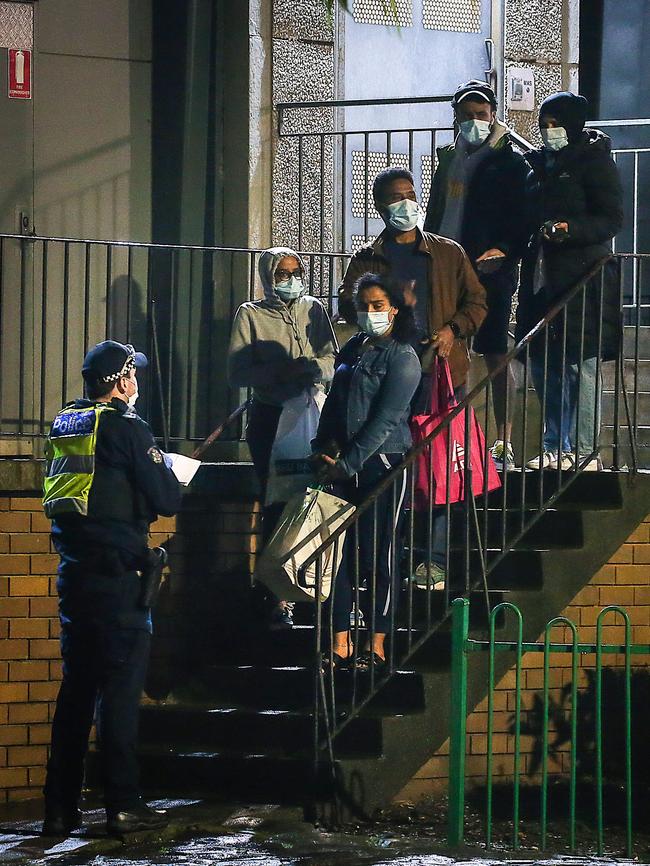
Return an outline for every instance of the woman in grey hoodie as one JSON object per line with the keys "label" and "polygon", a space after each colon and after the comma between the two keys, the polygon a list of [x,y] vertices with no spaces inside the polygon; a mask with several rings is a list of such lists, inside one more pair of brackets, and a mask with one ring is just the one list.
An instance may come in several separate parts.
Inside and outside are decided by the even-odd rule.
{"label": "woman in grey hoodie", "polygon": [[[296,396],[311,386],[329,382],[333,376],[335,355],[338,348],[330,319],[322,303],[306,292],[304,263],[296,251],[283,247],[274,247],[261,254],[258,271],[264,291],[264,299],[244,303],[238,309],[234,320],[228,356],[228,373],[230,386],[251,388],[253,400],[248,415],[246,438],[261,489],[261,497],[264,502],[272,448],[284,402]],[[270,620],[272,628],[290,628],[293,624],[290,603],[276,601]],[[283,503],[274,503],[263,509],[263,540],[267,541],[283,508]]]}

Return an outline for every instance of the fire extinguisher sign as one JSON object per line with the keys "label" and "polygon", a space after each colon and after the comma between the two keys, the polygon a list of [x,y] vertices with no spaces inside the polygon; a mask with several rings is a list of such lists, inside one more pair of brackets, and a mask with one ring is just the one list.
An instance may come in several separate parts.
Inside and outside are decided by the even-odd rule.
{"label": "fire extinguisher sign", "polygon": [[8,49],[8,98],[28,99],[32,99],[31,59],[32,53],[30,49]]}

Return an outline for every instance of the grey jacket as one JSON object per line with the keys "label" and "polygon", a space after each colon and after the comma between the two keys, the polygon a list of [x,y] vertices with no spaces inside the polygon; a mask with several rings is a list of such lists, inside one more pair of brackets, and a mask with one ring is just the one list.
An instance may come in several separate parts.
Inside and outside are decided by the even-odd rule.
{"label": "grey jacket", "polygon": [[[254,397],[261,402],[279,406],[312,384],[329,382],[333,378],[335,356],[338,346],[327,311],[318,299],[305,294],[288,304],[275,293],[273,276],[278,263],[283,256],[294,256],[304,266],[298,254],[287,248],[278,247],[266,251],[260,258],[259,273],[265,295],[264,300],[243,303],[237,311],[232,329],[228,359],[228,378],[232,387],[252,387]],[[296,364],[293,374],[290,361],[303,360]]]}
{"label": "grey jacket", "polygon": [[350,476],[360,471],[366,461],[376,453],[403,453],[411,447],[412,439],[408,423],[411,400],[421,380],[421,364],[413,348],[408,344],[398,342],[392,339],[365,344],[367,335],[360,333],[351,338],[342,349],[333,383],[324,406],[316,438],[311,445],[315,451],[334,440],[341,450],[340,467]]}

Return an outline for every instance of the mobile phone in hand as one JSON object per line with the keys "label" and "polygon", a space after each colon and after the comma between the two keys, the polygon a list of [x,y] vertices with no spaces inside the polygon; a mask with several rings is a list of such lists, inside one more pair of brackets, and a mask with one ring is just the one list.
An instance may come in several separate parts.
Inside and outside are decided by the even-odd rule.
{"label": "mobile phone in hand", "polygon": [[477,262],[477,268],[480,273],[493,273],[501,266],[505,258],[501,256],[493,256]]}

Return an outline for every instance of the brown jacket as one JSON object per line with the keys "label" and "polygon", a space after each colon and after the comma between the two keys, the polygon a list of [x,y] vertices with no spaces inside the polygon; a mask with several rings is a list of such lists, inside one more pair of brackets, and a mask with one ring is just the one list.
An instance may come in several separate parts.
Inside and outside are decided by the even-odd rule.
{"label": "brown jacket", "polygon": [[[467,338],[475,334],[487,314],[486,293],[461,246],[454,241],[418,230],[420,241],[419,251],[429,255],[428,276],[431,292],[431,302],[429,306],[429,325],[432,332],[453,320],[458,325],[461,335],[455,342],[450,354],[449,361],[453,382],[456,387],[465,381],[469,363],[469,354]],[[373,243],[363,247],[354,254],[349,264],[339,289],[339,310],[345,318],[354,317],[352,302],[352,292],[355,281],[365,273],[390,274],[390,262],[383,256],[384,231]],[[424,353],[423,366],[427,368],[431,353]]]}

